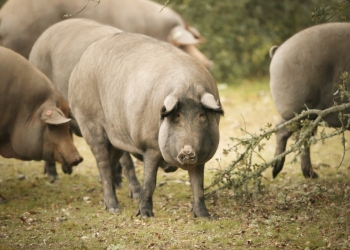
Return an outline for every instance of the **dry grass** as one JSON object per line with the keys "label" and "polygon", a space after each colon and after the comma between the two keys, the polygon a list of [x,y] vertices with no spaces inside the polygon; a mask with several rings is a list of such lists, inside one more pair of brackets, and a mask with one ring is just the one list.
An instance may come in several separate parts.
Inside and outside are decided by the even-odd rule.
{"label": "dry grass", "polygon": [[[319,180],[305,180],[302,176],[299,163],[290,164],[292,156],[288,157],[286,166],[276,180],[272,179],[270,169],[265,174],[266,192],[260,198],[244,203],[232,198],[232,190],[225,191],[205,202],[214,219],[194,219],[191,212],[191,193],[186,172],[181,170],[166,175],[161,169],[158,174],[158,185],[154,197],[154,205],[155,219],[141,219],[135,216],[138,202],[128,198],[127,183],[122,190],[117,190],[117,194],[123,208],[120,215],[112,215],[103,210],[102,197],[102,188],[98,180],[98,173],[93,156],[85,142],[81,138],[76,138],[76,143],[85,160],[77,167],[71,176],[65,175],[59,170],[60,180],[52,185],[43,174],[43,162],[24,162],[0,158],[0,194],[7,198],[9,202],[0,205],[0,249],[205,249],[273,249],[277,248],[294,249],[350,249],[350,193],[349,158],[347,154],[342,165],[336,170],[342,156],[340,138],[329,139],[325,145],[317,144],[312,147],[312,160],[320,176]],[[206,186],[210,183],[216,171],[227,166],[234,157],[233,155],[223,156],[222,151],[230,141],[229,136],[245,136],[240,128],[245,127],[249,132],[259,133],[259,128],[269,123],[275,124],[279,118],[274,108],[269,91],[267,80],[243,82],[240,86],[230,86],[220,91],[226,113],[221,123],[221,141],[219,150],[215,156],[206,166]],[[263,155],[267,160],[273,155],[275,142],[272,137],[267,143]],[[137,161],[137,172],[141,182],[143,172],[141,163]],[[25,179],[18,180],[19,175],[24,175]],[[215,159],[220,159],[220,166]]]}

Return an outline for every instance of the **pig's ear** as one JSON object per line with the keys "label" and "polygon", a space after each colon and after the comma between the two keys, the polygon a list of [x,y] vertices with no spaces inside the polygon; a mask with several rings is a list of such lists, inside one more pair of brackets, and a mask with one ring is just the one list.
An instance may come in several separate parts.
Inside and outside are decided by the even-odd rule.
{"label": "pig's ear", "polygon": [[214,96],[211,94],[206,92],[206,93],[203,94],[201,98],[201,102],[205,108],[210,109],[222,114],[224,113],[220,104],[220,102],[219,100],[215,100]]}
{"label": "pig's ear", "polygon": [[190,26],[188,26],[187,29],[193,34],[195,38],[199,39],[201,36],[201,35],[197,28]]}
{"label": "pig's ear", "polygon": [[204,37],[203,38],[197,28],[190,26],[187,27],[187,28],[190,33],[197,39],[199,43],[203,43],[207,40]]}
{"label": "pig's ear", "polygon": [[194,35],[183,27],[181,26],[175,26],[170,32],[168,38],[168,42],[169,42],[176,46],[189,45],[195,45],[200,43],[200,41],[194,37]]}
{"label": "pig's ear", "polygon": [[66,118],[62,112],[61,110],[55,109],[47,109],[42,113],[41,118],[45,123],[57,125],[69,122],[71,119]]}
{"label": "pig's ear", "polygon": [[173,95],[170,95],[165,98],[163,106],[161,110],[161,118],[167,117],[169,113],[175,109],[178,103],[178,99],[177,97]]}

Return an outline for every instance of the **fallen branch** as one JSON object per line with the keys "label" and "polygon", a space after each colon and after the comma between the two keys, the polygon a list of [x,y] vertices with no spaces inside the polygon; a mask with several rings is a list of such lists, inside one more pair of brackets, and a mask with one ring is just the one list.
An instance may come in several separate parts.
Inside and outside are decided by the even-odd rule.
{"label": "fallen branch", "polygon": [[[215,194],[219,190],[234,188],[236,192],[240,188],[246,190],[248,190],[249,181],[254,181],[254,186],[259,189],[260,189],[262,173],[274,163],[289,154],[293,152],[301,151],[301,149],[305,143],[310,144],[310,139],[318,125],[320,124],[324,117],[332,113],[340,113],[340,116],[342,124],[341,128],[329,135],[322,134],[321,141],[339,134],[343,134],[350,124],[348,119],[346,125],[344,125],[344,119],[346,116],[342,112],[350,108],[350,103],[346,103],[334,106],[324,110],[310,109],[303,112],[292,119],[274,128],[267,131],[262,129],[263,133],[256,135],[246,132],[249,136],[249,138],[242,139],[236,138],[231,139],[239,142],[223,152],[227,153],[234,151],[238,154],[237,159],[233,161],[227,169],[220,171],[215,175],[214,180],[205,190],[213,189],[214,187],[218,187],[205,195],[208,196]],[[293,130],[293,127],[298,129],[301,120],[304,124],[297,140],[288,150],[268,161],[264,160],[259,153],[264,148],[260,144],[262,140],[266,139],[268,140],[272,134],[284,128],[288,128]],[[252,159],[254,153],[264,161],[262,164],[253,164]],[[241,146],[246,147],[243,153],[238,153],[238,147]],[[243,171],[234,171],[244,164],[246,164]],[[308,120],[309,116],[318,116],[312,121]],[[344,154],[347,149],[345,147],[345,139],[343,139],[343,146]],[[237,175],[242,178],[233,178],[233,175]],[[271,124],[268,124],[267,128],[271,128]],[[257,146],[259,152],[256,151]],[[258,192],[262,190],[254,190]]]}

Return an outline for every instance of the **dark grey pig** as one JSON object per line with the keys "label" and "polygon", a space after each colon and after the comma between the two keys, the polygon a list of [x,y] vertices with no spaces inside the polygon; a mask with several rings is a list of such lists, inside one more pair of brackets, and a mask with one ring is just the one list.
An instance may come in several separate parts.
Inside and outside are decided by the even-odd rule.
{"label": "dark grey pig", "polygon": [[204,173],[204,164],[215,154],[219,141],[219,124],[220,116],[223,112],[220,103],[216,84],[209,72],[200,62],[176,48],[168,44],[146,36],[128,33],[121,33],[104,37],[91,45],[86,49],[71,75],[69,83],[69,102],[84,137],[96,158],[102,180],[104,196],[104,202],[108,210],[113,213],[119,211],[119,207],[111,177],[110,153],[122,155],[122,150],[133,154],[144,160],[144,182],[140,200],[138,213],[143,217],[154,216],[152,199],[156,186],[156,179],[158,166],[166,164],[179,167],[189,172],[194,199],[193,211],[195,216],[202,217],[210,216],[205,205],[203,185]]}
{"label": "dark grey pig", "polygon": [[[342,72],[346,71],[350,72],[350,43],[348,42],[350,35],[350,23],[330,23],[314,26],[304,30],[296,34],[290,38],[279,47],[272,47],[269,54],[273,56],[270,67],[270,86],[274,102],[278,112],[282,118],[280,124],[295,117],[295,113],[299,113],[307,107],[310,109],[318,109],[322,110],[333,106],[335,100],[340,103],[339,95],[336,95],[337,89],[335,84],[340,82],[340,76]],[[301,166],[303,174],[306,178],[317,178],[316,172],[312,169],[310,157],[310,148],[307,147],[301,157]],[[275,155],[276,156],[284,152],[286,148],[286,143],[292,133],[286,128],[276,133],[276,139],[277,145]],[[337,127],[342,126],[336,113],[326,116],[324,120],[332,127]],[[283,169],[284,157],[273,166],[273,177],[276,177],[278,173]]]}
{"label": "dark grey pig", "polygon": [[22,160],[36,160],[57,161],[63,164],[64,168],[68,169],[82,161],[81,157],[73,144],[69,131],[68,123],[70,119],[67,118],[69,109],[67,103],[58,91],[54,87],[48,78],[32,65],[24,58],[18,54],[4,47],[0,47],[0,112],[1,116],[0,125],[0,155],[7,158],[14,158]]}
{"label": "dark grey pig", "polygon": [[[110,26],[103,25],[91,20],[85,19],[69,19],[53,25],[46,30],[38,39],[34,45],[29,57],[29,61],[49,77],[66,100],[68,100],[68,86],[69,78],[74,67],[78,61],[85,49],[92,43],[106,35],[115,34],[123,31]],[[133,162],[129,154],[125,153],[122,157],[121,161],[129,184],[130,196],[138,199],[141,187],[136,177]],[[49,178],[54,180],[58,178],[54,161],[50,163],[46,162],[45,169],[48,174]],[[73,115],[71,115],[70,127],[75,134],[81,136],[79,127],[77,125]],[[116,186],[121,186],[121,169],[115,169],[114,180]],[[118,165],[118,159],[115,163],[113,158],[113,165]]]}

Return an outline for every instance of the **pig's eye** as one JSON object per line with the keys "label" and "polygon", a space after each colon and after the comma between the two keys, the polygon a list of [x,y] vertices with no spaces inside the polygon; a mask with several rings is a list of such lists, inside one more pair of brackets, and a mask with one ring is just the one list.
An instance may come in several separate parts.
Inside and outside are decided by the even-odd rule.
{"label": "pig's eye", "polygon": [[173,121],[179,121],[182,115],[181,112],[176,112],[173,116]]}
{"label": "pig's eye", "polygon": [[207,118],[206,117],[205,113],[199,113],[198,116],[199,119],[203,121]]}

